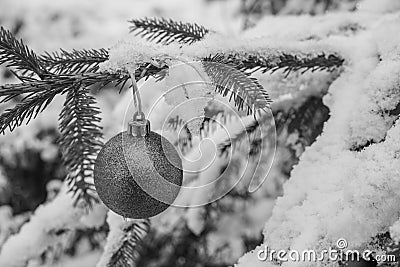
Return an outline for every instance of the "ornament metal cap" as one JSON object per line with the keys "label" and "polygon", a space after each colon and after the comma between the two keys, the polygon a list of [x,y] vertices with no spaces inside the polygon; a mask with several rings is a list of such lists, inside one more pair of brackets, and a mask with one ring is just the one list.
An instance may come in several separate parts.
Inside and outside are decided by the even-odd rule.
{"label": "ornament metal cap", "polygon": [[133,120],[128,123],[128,131],[132,136],[139,137],[144,137],[148,134],[150,133],[150,123],[145,117],[143,112],[136,112],[133,116]]}

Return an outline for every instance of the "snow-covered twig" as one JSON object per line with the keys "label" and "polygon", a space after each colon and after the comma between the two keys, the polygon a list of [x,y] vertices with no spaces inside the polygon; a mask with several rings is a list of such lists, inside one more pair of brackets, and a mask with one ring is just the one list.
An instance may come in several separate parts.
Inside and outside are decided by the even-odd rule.
{"label": "snow-covered twig", "polygon": [[140,246],[141,239],[146,235],[150,227],[150,221],[147,219],[127,220],[109,210],[107,220],[110,230],[107,239],[107,243],[104,249],[104,252],[97,265],[97,267],[110,267],[114,266],[127,267],[134,267],[138,256],[138,249]]}
{"label": "snow-covered twig", "polygon": [[[94,227],[98,227],[103,224],[104,220],[98,219],[92,221],[89,217],[97,213],[92,211],[88,218],[88,209],[87,204],[73,206],[73,198],[66,192],[66,188],[63,189],[52,202],[44,204],[37,208],[35,212],[27,223],[23,225],[19,233],[9,238],[4,244],[0,252],[0,266],[17,267],[22,266],[26,266],[30,260],[37,259],[43,253],[52,247],[63,242],[63,236],[69,232],[79,228]],[[93,208],[102,212],[103,207],[98,205]]]}

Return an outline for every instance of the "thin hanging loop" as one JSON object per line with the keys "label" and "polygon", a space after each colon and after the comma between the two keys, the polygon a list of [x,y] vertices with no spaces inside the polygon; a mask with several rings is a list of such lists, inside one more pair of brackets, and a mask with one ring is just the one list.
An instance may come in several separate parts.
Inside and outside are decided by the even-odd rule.
{"label": "thin hanging loop", "polygon": [[139,114],[143,114],[142,110],[142,106],[141,99],[138,86],[134,76],[134,73],[130,73],[131,80],[132,84],[132,89],[134,105],[137,110],[137,111]]}
{"label": "thin hanging loop", "polygon": [[[142,110],[142,106],[141,99],[138,86],[135,78],[134,71],[132,71],[131,73],[130,71],[130,76],[132,84],[132,89],[134,105],[137,111],[135,112],[134,112],[132,121],[128,123],[128,134],[129,132],[132,136],[139,137],[144,137],[148,134],[150,133],[150,122],[146,119],[144,114]],[[142,73],[141,77],[145,75]],[[140,77],[139,80],[141,79]]]}
{"label": "thin hanging loop", "polygon": [[[137,113],[143,115],[143,119],[145,119],[144,116],[144,114],[142,110],[142,106],[141,99],[135,76],[135,71],[130,71],[130,76],[132,84],[133,101],[134,101],[135,108],[137,109]],[[140,77],[137,79],[139,80],[143,78],[148,70],[152,65],[151,63],[145,67],[141,73]],[[135,120],[135,115],[134,118]]]}

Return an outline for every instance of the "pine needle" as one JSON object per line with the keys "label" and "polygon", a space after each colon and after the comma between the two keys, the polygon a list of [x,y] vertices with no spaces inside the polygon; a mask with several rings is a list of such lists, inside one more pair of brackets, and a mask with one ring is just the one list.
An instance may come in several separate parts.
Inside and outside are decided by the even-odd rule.
{"label": "pine needle", "polygon": [[271,102],[268,94],[262,86],[255,78],[250,77],[238,69],[238,66],[226,63],[223,55],[217,53],[217,55],[206,58],[202,61],[205,71],[215,85],[216,87],[216,91],[223,96],[230,94],[229,100],[233,100],[238,110],[244,110],[244,106],[246,105],[248,114],[254,114],[258,109],[268,109]]}
{"label": "pine needle", "polygon": [[200,40],[210,31],[205,28],[194,23],[185,23],[174,21],[170,19],[160,18],[146,18],[142,19],[134,19],[129,21],[132,25],[129,30],[137,35],[145,38],[149,41],[153,41],[157,43],[168,44],[175,42],[187,44],[190,44]]}
{"label": "pine needle", "polygon": [[341,57],[335,54],[328,54],[322,53],[315,55],[311,54],[307,55],[300,55],[285,53],[277,54],[276,58],[272,59],[256,53],[255,54],[247,52],[245,53],[239,53],[219,54],[219,59],[221,63],[230,64],[235,66],[240,70],[249,74],[251,74],[257,71],[264,73],[268,71],[274,72],[278,70],[283,70],[286,75],[288,75],[292,72],[299,71],[303,74],[308,71],[333,71],[343,65],[344,61]]}
{"label": "pine needle", "polygon": [[47,70],[52,72],[56,74],[70,74],[90,72],[96,72],[99,68],[99,64],[107,60],[108,60],[108,51],[105,49],[95,50],[97,49],[85,50],[74,50],[71,52],[62,49],[58,52],[46,53],[39,58],[43,65],[45,65]]}
{"label": "pine needle", "polygon": [[57,94],[62,93],[65,88],[59,88],[55,90],[49,89],[45,90],[37,94],[32,94],[26,97],[22,102],[18,104],[13,108],[5,110],[0,116],[0,133],[4,134],[6,129],[9,128],[10,131],[13,131],[16,127],[21,126],[24,121],[28,124],[32,119],[36,118],[38,114],[42,112],[51,102]]}
{"label": "pine needle", "polygon": [[68,172],[66,179],[71,191],[73,192],[76,200],[84,198],[89,205],[92,201],[97,199],[92,195],[95,190],[91,181],[93,177],[93,167],[96,156],[102,145],[102,129],[98,124],[101,120],[98,114],[100,113],[99,108],[95,106],[96,102],[94,97],[88,94],[87,89],[81,87],[77,84],[73,89],[68,92],[64,105],[59,117],[59,127],[61,135],[59,141],[63,156],[63,160]]}
{"label": "pine needle", "polygon": [[24,73],[30,72],[42,77],[48,74],[47,72],[41,64],[36,54],[24,44],[22,40],[18,40],[13,36],[11,32],[7,30],[0,26],[0,65],[4,64],[8,67],[13,68]]}

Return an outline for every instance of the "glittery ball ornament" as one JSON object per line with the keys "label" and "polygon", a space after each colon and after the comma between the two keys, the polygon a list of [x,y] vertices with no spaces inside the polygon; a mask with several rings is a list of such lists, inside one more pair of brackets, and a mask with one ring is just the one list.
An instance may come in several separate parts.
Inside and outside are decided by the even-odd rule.
{"label": "glittery ball ornament", "polygon": [[135,120],[129,124],[129,130],[118,134],[106,143],[99,153],[96,160],[94,170],[94,183],[98,194],[100,198],[106,206],[116,213],[126,218],[132,218],[136,219],[152,217],[166,210],[175,200],[182,184],[183,175],[181,159],[175,148],[170,142],[160,135],[154,132],[150,131],[150,123],[146,120]]}

